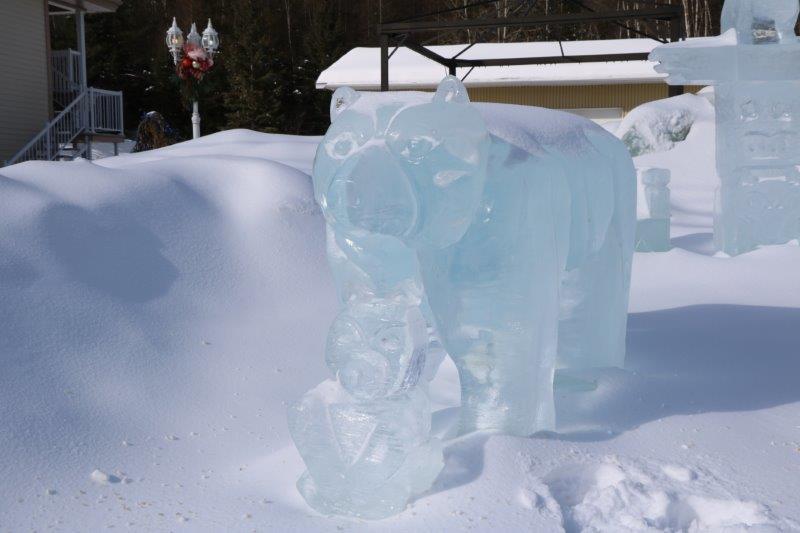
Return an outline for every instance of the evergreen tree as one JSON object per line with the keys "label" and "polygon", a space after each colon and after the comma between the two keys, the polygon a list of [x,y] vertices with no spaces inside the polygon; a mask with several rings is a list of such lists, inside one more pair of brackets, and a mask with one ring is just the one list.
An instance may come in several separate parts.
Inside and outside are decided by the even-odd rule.
{"label": "evergreen tree", "polygon": [[306,111],[303,123],[305,132],[323,134],[329,124],[329,114],[330,94],[316,89],[316,81],[320,73],[331,65],[348,51],[344,27],[344,14],[341,1],[330,0],[312,11],[304,43],[305,57],[298,80]]}
{"label": "evergreen tree", "polygon": [[229,18],[232,26],[236,31],[236,39],[227,40],[225,44],[225,59],[229,87],[224,96],[224,103],[227,110],[227,126],[231,128],[247,128],[262,131],[277,131],[276,119],[273,115],[276,108],[273,93],[270,89],[270,82],[275,83],[269,69],[271,64],[268,57],[270,42],[263,19],[264,11],[264,2],[260,0],[233,0],[229,5]]}

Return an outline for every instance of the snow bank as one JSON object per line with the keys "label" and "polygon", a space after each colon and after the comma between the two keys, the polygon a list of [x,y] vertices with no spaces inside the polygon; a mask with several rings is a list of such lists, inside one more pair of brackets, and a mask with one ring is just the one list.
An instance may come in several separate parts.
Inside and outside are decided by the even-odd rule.
{"label": "snow bank", "polygon": [[627,146],[632,156],[637,156],[649,153],[666,151],[672,149],[675,143],[686,139],[695,121],[713,116],[713,107],[705,97],[691,94],[685,94],[679,96],[642,105],[634,109],[626,116],[618,127],[615,133]]}
{"label": "snow bank", "polygon": [[800,399],[797,327],[800,322],[800,245],[767,247],[735,258],[716,257],[711,246],[711,216],[715,185],[713,119],[699,117],[686,138],[669,151],[639,156],[636,165],[668,168],[672,171],[673,251],[635,255],[626,371],[587,371],[578,376],[588,386],[576,391],[557,390],[558,432],[525,439],[481,434],[454,437],[459,389],[455,367],[446,361],[432,384],[434,433],[445,440],[445,468],[432,489],[401,515],[373,524],[314,515],[293,487],[303,468],[286,430],[285,404],[329,376],[323,358],[326,331],[337,306],[324,255],[324,224],[312,198],[309,173],[317,139],[231,131],[147,153],[71,163],[24,163],[0,171],[0,530],[101,531],[109,527],[137,531],[569,531],[773,531],[800,531]]}
{"label": "snow bank", "polygon": [[[245,514],[245,502],[219,509],[212,486],[236,487],[231,477],[268,451],[288,442],[282,402],[327,377],[322,360],[325,332],[336,306],[324,252],[324,222],[313,200],[310,178],[302,171],[311,161],[318,140],[264,135],[240,131],[215,135],[164,150],[90,162],[55,163],[31,162],[0,170],[0,451],[0,531],[39,528],[58,520],[66,530],[99,531],[111,523],[153,531],[170,529],[180,515],[198,528],[226,529],[215,522],[221,511],[227,520]],[[58,495],[44,497],[51,487]],[[289,481],[295,472],[281,474]]]}

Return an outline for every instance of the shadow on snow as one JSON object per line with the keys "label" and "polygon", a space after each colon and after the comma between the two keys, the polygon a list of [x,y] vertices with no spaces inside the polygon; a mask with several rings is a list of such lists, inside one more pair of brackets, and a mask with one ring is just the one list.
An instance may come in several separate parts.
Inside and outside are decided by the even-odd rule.
{"label": "shadow on snow", "polygon": [[[598,384],[595,390],[579,392],[556,392],[558,432],[537,434],[533,438],[588,442],[606,440],[646,423],[674,415],[757,410],[800,401],[800,353],[796,344],[800,327],[800,309],[731,305],[701,305],[629,315],[628,326],[626,370],[612,369],[595,369],[571,373],[573,377]],[[484,445],[490,436],[483,432],[452,439],[445,447],[445,467],[430,493],[435,493],[469,483],[479,477],[483,468]],[[436,414],[457,424],[457,413],[448,412]]]}

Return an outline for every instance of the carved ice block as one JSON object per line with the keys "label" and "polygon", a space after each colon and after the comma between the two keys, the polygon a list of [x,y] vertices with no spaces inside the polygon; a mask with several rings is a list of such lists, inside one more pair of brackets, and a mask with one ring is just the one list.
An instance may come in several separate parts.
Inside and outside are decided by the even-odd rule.
{"label": "carved ice block", "polygon": [[639,178],[643,185],[649,217],[637,222],[636,252],[664,252],[671,249],[670,232],[670,220],[671,214],[669,185],[671,176],[670,170],[661,168],[643,168],[638,171]]}
{"label": "carved ice block", "polygon": [[360,94],[346,88],[335,92],[331,107],[332,124],[319,147],[314,166],[314,189],[328,226],[328,254],[341,301],[341,311],[330,330],[325,360],[336,377],[308,393],[288,411],[291,434],[308,469],[297,486],[311,506],[324,513],[378,518],[399,512],[409,499],[429,488],[442,466],[441,446],[430,434],[430,408],[426,390],[440,358],[428,356],[428,324],[434,326],[437,340],[458,367],[461,384],[460,431],[495,430],[518,436],[555,428],[553,381],[555,369],[622,365],[635,226],[635,174],[625,145],[597,125],[569,114],[535,108],[471,103],[460,80],[448,76],[433,95],[420,92]]}

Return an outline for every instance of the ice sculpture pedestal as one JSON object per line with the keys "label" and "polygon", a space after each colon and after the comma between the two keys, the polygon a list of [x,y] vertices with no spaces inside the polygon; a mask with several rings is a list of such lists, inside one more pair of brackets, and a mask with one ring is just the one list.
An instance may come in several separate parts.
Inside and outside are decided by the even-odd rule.
{"label": "ice sculpture pedestal", "polygon": [[657,47],[649,59],[659,62],[656,71],[669,73],[669,84],[702,84],[715,85],[717,170],[721,180],[715,206],[715,243],[718,250],[733,255],[744,253],[760,245],[781,244],[800,237],[800,177],[796,168],[800,163],[800,43],[793,32],[800,8],[797,0],[727,0],[724,5],[722,26],[725,33],[718,37],[699,39]]}

